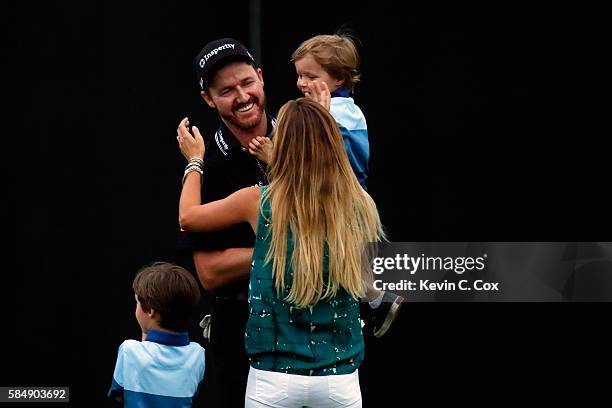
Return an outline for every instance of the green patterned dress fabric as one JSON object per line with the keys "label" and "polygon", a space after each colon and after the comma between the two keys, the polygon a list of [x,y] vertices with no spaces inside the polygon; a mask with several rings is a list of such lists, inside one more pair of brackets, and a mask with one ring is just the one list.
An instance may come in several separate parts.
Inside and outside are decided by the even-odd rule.
{"label": "green patterned dress fabric", "polygon": [[[284,293],[277,295],[272,276],[272,262],[266,264],[265,259],[270,243],[270,204],[267,200],[261,204],[250,276],[249,295],[249,315],[245,337],[246,351],[252,367],[263,370],[302,375],[327,375],[352,373],[360,366],[364,356],[364,344],[361,328],[358,301],[352,298],[344,289],[340,288],[335,297],[312,306],[300,308],[282,300],[290,291],[292,281],[291,256],[293,249],[293,241],[290,231],[288,237],[287,261]],[[323,276],[326,283],[328,275],[328,255],[326,250],[324,255]],[[261,195],[266,187],[262,187]]]}

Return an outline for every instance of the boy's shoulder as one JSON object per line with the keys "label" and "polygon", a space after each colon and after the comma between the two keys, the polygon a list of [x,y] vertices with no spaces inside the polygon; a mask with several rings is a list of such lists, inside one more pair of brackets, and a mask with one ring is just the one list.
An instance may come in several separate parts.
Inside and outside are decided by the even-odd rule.
{"label": "boy's shoulder", "polygon": [[141,342],[133,339],[127,339],[122,342],[119,347],[119,351],[120,355],[121,353],[125,354],[140,348],[141,346]]}
{"label": "boy's shoulder", "polygon": [[333,97],[330,101],[330,112],[337,122],[348,130],[367,129],[367,123],[364,114],[351,97]]}
{"label": "boy's shoulder", "polygon": [[142,359],[148,359],[160,354],[166,354],[167,351],[173,349],[180,352],[172,352],[167,356],[173,356],[177,358],[181,358],[181,356],[204,356],[205,350],[198,342],[190,342],[189,344],[182,346],[164,345],[159,343],[147,341],[140,341],[132,339],[127,339],[119,347],[119,352],[125,358],[137,357],[143,361]]}
{"label": "boy's shoulder", "polygon": [[[205,367],[205,349],[199,344],[194,342],[181,346],[168,345],[147,341],[125,340],[119,348],[117,365],[128,371],[136,373],[156,373],[170,371],[174,373],[178,378],[187,377],[202,378]],[[154,368],[152,372],[149,369]]]}
{"label": "boy's shoulder", "polygon": [[142,342],[134,339],[127,339],[123,341],[123,343],[119,346],[127,349],[128,349],[140,346]]}
{"label": "boy's shoulder", "polygon": [[144,342],[133,339],[125,339],[119,347],[119,350],[124,352],[124,353],[132,351],[141,349],[143,348],[143,344]]}

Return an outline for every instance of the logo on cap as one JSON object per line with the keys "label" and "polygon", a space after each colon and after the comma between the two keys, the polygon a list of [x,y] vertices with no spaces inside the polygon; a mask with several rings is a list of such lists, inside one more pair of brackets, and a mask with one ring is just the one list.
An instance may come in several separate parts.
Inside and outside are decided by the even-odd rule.
{"label": "logo on cap", "polygon": [[212,50],[208,53],[203,56],[201,60],[200,58],[199,64],[200,68],[204,68],[205,65],[208,60],[219,52],[230,48],[233,49],[235,48],[235,44],[230,43],[226,43]]}

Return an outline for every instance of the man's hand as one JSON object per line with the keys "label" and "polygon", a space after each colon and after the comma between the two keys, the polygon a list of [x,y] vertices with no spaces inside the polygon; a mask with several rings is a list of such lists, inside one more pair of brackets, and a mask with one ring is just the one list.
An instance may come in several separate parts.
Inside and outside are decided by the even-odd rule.
{"label": "man's hand", "polygon": [[308,90],[305,94],[307,98],[308,98],[322,105],[325,109],[329,111],[330,107],[330,101],[331,97],[329,89],[327,85],[324,81],[313,81],[307,84]]}
{"label": "man's hand", "polygon": [[269,164],[271,158],[273,143],[271,139],[266,137],[259,136],[252,139],[249,143],[249,153],[256,156],[260,160],[268,164]]}
{"label": "man's hand", "polygon": [[189,160],[195,157],[203,159],[205,151],[204,141],[196,125],[192,127],[193,135],[190,133],[188,128],[189,124],[188,118],[184,118],[179,124],[177,131],[177,139],[181,152],[186,159]]}

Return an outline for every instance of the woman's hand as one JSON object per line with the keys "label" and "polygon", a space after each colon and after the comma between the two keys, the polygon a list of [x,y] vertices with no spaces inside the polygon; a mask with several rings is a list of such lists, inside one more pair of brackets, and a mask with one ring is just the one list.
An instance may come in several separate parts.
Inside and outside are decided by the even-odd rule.
{"label": "woman's hand", "polygon": [[177,131],[177,139],[182,155],[188,160],[195,157],[203,159],[205,152],[205,146],[203,138],[196,126],[192,126],[193,135],[190,133],[188,128],[189,124],[188,118],[184,118],[179,124]]}

